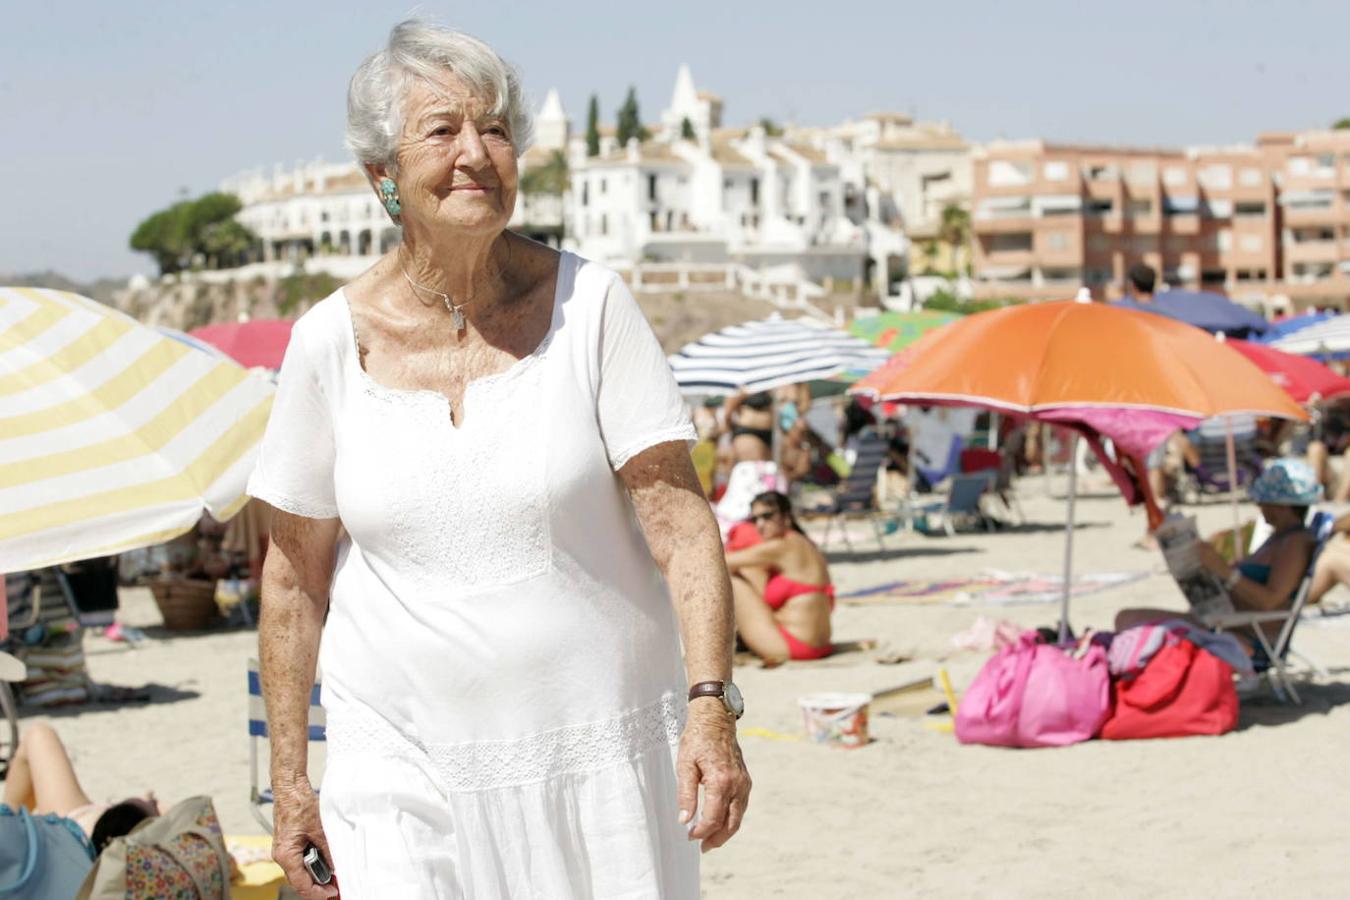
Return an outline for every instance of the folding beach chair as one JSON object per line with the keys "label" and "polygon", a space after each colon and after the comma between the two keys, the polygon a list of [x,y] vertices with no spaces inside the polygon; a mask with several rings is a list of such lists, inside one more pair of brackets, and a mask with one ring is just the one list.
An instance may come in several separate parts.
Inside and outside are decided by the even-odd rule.
{"label": "folding beach chair", "polygon": [[[1315,565],[1322,550],[1331,536],[1331,528],[1335,517],[1325,512],[1312,512],[1307,526],[1316,535],[1317,541],[1305,575],[1294,596],[1293,602],[1288,609],[1263,612],[1245,611],[1209,615],[1205,621],[1208,626],[1219,631],[1245,630],[1243,635],[1254,634],[1265,657],[1253,659],[1258,674],[1265,677],[1278,701],[1301,704],[1301,699],[1290,681],[1287,669],[1287,656],[1292,653],[1290,645],[1294,629],[1306,604],[1311,587]],[[1268,623],[1280,623],[1281,628],[1272,641],[1260,625]]]}
{"label": "folding beach chair", "polygon": [[863,518],[871,522],[879,547],[885,548],[883,527],[880,521],[881,511],[876,504],[875,491],[880,469],[886,458],[887,440],[873,431],[859,438],[856,456],[852,468],[828,508],[823,511],[827,517],[825,532],[819,545],[823,551],[828,545],[837,522],[845,544],[850,551],[854,550],[848,531],[848,519]]}
{"label": "folding beach chair", "polygon": [[1254,417],[1233,416],[1236,485],[1231,485],[1228,471],[1226,426],[1222,417],[1206,420],[1189,437],[1199,457],[1199,463],[1187,471],[1191,483],[1181,493],[1197,500],[1203,493],[1224,493],[1250,484],[1262,471],[1262,463],[1256,448],[1257,435]]}
{"label": "folding beach chair", "polygon": [[[269,729],[262,695],[259,662],[249,658],[247,675],[248,689],[248,731],[250,750],[250,807],[256,819],[268,833],[272,832],[272,818],[263,812],[263,807],[273,804],[273,794],[270,784],[270,769],[265,780],[260,778],[260,771],[265,770],[270,759]],[[320,703],[320,684],[317,680],[311,691],[308,721],[309,772],[312,780],[322,769],[326,738],[325,715]]]}
{"label": "folding beach chair", "polygon": [[[987,530],[992,530],[991,520],[983,513],[980,503],[982,497],[990,489],[994,473],[986,471],[951,477],[949,495],[945,502],[927,505],[920,510],[926,517],[936,516],[941,522],[941,526],[948,536],[954,536],[958,526],[973,523],[983,526]],[[928,528],[932,529],[931,517]]]}

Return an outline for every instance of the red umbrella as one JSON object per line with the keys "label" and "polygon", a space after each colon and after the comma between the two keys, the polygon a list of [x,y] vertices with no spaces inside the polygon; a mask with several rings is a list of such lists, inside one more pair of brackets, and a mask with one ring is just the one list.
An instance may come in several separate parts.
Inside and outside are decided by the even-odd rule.
{"label": "red umbrella", "polygon": [[1297,402],[1306,403],[1315,395],[1326,399],[1350,393],[1350,379],[1339,375],[1324,365],[1311,358],[1296,355],[1265,345],[1239,340],[1228,340],[1228,345],[1246,357],[1264,371]]}
{"label": "red umbrella", "polygon": [[225,323],[209,325],[190,331],[190,335],[219,349],[246,367],[259,367],[278,371],[282,362],[294,322],[290,320],[252,320],[244,323]]}

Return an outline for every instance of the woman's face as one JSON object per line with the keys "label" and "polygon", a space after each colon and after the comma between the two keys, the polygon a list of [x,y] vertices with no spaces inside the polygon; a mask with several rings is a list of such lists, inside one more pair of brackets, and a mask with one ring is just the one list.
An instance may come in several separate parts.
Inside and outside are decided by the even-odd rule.
{"label": "woman's face", "polygon": [[491,103],[470,91],[460,79],[448,75],[436,82],[412,79],[405,99],[403,125],[398,150],[398,173],[392,176],[398,187],[404,227],[450,229],[469,234],[497,234],[505,228],[514,208],[518,179],[517,157],[507,119],[490,115]]}
{"label": "woman's face", "polygon": [[785,515],[769,504],[754,504],[751,510],[751,519],[762,537],[767,540],[782,537],[788,529],[788,525]]}

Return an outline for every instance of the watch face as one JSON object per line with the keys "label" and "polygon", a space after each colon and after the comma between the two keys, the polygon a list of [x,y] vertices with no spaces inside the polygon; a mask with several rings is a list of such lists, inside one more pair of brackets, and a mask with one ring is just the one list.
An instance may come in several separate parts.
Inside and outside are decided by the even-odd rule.
{"label": "watch face", "polygon": [[742,695],[737,686],[731,682],[727,682],[724,686],[724,691],[723,696],[727,706],[735,717],[739,718],[743,715],[744,709],[744,703]]}

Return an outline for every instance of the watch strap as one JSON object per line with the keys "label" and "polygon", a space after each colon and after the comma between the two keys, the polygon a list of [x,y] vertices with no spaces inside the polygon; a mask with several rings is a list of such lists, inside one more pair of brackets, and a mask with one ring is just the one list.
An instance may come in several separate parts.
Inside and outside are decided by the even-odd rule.
{"label": "watch strap", "polygon": [[725,682],[721,681],[706,681],[697,683],[690,687],[688,694],[688,700],[691,701],[700,697],[713,697],[721,699],[725,694]]}

